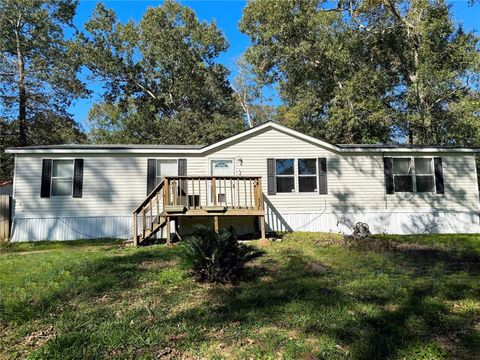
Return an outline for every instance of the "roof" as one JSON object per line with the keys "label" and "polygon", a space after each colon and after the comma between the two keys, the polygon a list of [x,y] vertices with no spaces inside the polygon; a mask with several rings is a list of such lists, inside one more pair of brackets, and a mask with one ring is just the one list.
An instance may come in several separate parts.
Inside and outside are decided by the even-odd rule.
{"label": "roof", "polygon": [[411,149],[413,150],[429,148],[429,149],[446,150],[471,150],[473,151],[478,149],[464,147],[452,146],[441,146],[429,145],[407,144],[335,144],[339,147],[345,149],[354,149],[358,148],[365,149]]}
{"label": "roof", "polygon": [[219,147],[247,137],[248,138],[257,133],[270,129],[275,129],[337,153],[368,152],[368,153],[409,152],[444,152],[467,153],[479,153],[480,149],[474,148],[443,146],[400,145],[352,144],[331,144],[327,142],[302,133],[271,121],[246,130],[230,137],[210,145],[136,145],[132,144],[120,145],[79,145],[75,144],[59,145],[48,145],[13,148],[6,149],[7,153],[21,154],[38,153],[42,154],[57,153],[73,153],[77,152],[88,153],[149,153],[161,151],[161,153],[202,154]]}
{"label": "roof", "polygon": [[155,150],[168,149],[200,149],[206,145],[164,145],[166,144],[159,145],[137,144],[59,144],[57,145],[47,145],[31,146],[11,148],[9,149],[16,150],[50,150],[54,149],[71,150],[93,150],[97,149],[104,150],[117,150],[140,149],[151,149]]}

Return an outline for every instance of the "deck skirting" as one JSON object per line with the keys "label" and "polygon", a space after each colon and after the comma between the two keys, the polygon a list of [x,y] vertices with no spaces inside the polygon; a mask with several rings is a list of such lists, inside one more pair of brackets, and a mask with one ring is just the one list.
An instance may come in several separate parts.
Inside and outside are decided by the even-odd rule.
{"label": "deck skirting", "polygon": [[[373,233],[407,234],[436,233],[480,233],[480,221],[479,214],[474,211],[422,210],[409,212],[404,210],[400,211],[376,211],[342,212],[265,212],[265,218],[268,231],[296,231],[321,232],[350,233],[353,225],[359,221],[368,223]],[[132,217],[127,214],[117,216],[75,217],[14,218],[11,241],[69,240],[103,238],[131,239],[133,231]],[[225,217],[220,220],[220,227],[228,227],[232,225],[239,234],[251,231],[256,231],[255,223],[252,217]],[[200,221],[206,221],[204,217],[183,219],[182,232],[186,232]],[[163,228],[160,237],[165,237]]]}

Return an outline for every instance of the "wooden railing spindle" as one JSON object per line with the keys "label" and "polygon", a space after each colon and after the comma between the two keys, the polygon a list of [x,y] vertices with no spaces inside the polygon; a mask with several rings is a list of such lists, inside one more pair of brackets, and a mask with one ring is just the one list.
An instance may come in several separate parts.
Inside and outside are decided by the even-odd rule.
{"label": "wooden railing spindle", "polygon": [[214,177],[212,177],[212,185],[213,205],[215,206],[217,205],[217,201],[216,182],[216,178]]}
{"label": "wooden railing spindle", "polygon": [[230,203],[232,204],[232,208],[236,207],[235,206],[234,202],[233,201],[233,193],[232,178],[230,178]]}
{"label": "wooden railing spindle", "polygon": [[240,180],[239,178],[235,179],[237,180],[237,207],[238,209],[242,208],[240,206]]}
{"label": "wooden railing spindle", "polygon": [[252,201],[252,190],[253,192],[252,185],[252,180],[250,177],[249,182],[249,193],[250,203],[250,207],[252,208],[254,207]]}
{"label": "wooden railing spindle", "polygon": [[245,199],[244,205],[246,209],[247,207],[247,198],[246,183],[246,179],[243,179],[244,187],[244,201]]}

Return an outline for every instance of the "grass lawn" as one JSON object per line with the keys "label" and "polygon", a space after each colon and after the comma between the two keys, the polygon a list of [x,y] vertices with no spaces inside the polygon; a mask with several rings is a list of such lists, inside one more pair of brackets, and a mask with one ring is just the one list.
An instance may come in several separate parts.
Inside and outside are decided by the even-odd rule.
{"label": "grass lawn", "polygon": [[278,359],[480,359],[480,236],[448,235],[396,237],[378,237],[364,246],[344,246],[337,235],[293,233],[274,243],[249,267],[250,279],[235,286],[227,285],[198,284],[191,279],[178,257],[179,247],[156,246],[122,249],[117,242],[65,242],[0,246],[0,358],[64,359],[71,358],[133,358],[184,359],[199,358]]}

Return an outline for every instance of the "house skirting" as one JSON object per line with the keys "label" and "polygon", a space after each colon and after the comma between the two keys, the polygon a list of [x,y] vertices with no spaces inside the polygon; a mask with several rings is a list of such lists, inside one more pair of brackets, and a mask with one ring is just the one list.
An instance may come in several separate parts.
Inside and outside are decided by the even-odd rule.
{"label": "house skirting", "polygon": [[[288,231],[329,232],[350,234],[354,225],[358,222],[364,222],[368,224],[372,233],[403,234],[454,233],[480,233],[480,220],[479,213],[475,211],[468,211],[427,210],[414,212],[400,211],[316,212],[292,212],[266,211],[267,231]],[[133,231],[132,216],[125,216],[80,217],[14,218],[11,241],[69,240],[107,238],[131,239]],[[251,217],[220,218],[220,226],[228,229],[231,225],[238,234],[257,231],[255,220]],[[180,233],[188,233],[199,220],[185,218],[180,221]],[[164,237],[164,228],[159,236]],[[208,225],[208,221],[204,219],[204,223]]]}

